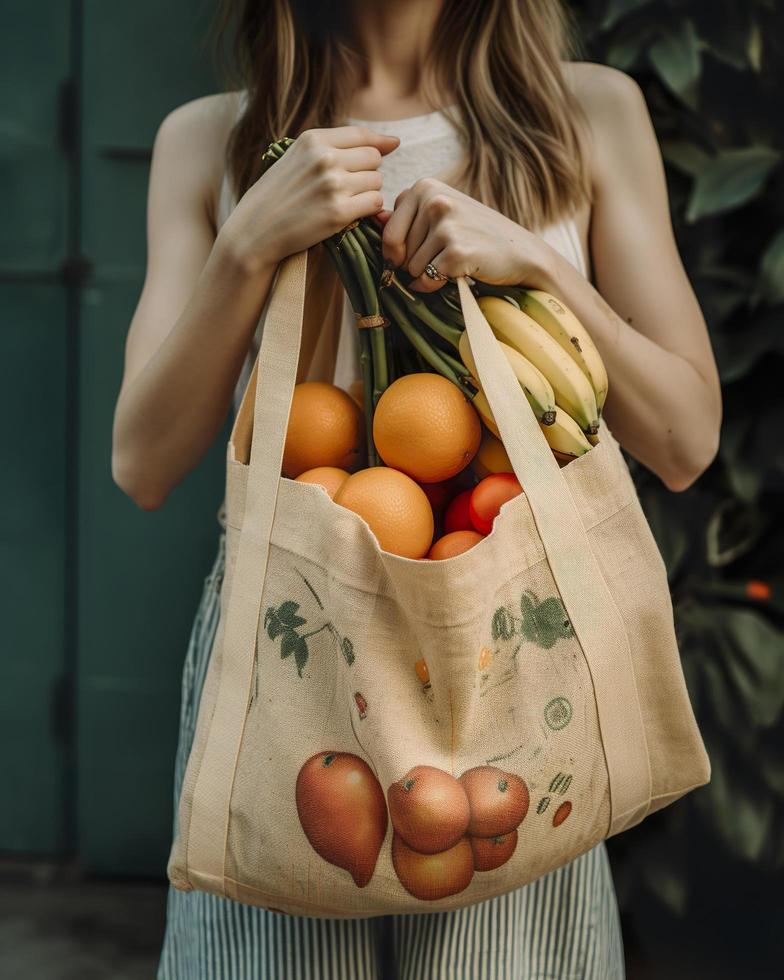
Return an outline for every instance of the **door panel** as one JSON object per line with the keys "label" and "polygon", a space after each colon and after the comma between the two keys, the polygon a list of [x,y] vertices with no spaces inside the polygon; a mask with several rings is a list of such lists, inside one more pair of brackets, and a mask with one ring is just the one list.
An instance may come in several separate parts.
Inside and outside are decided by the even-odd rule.
{"label": "door panel", "polygon": [[112,415],[120,380],[126,331],[141,288],[145,257],[144,233],[149,156],[157,126],[173,107],[216,88],[199,47],[204,28],[189,2],[110,4],[91,0],[84,3],[82,175],[82,250],[92,263],[92,279],[83,294],[80,322],[79,499],[79,654],[77,726],[79,851],[84,864],[93,870],[145,874],[163,874],[170,843],[172,774],[179,707],[180,677],[191,624],[217,542],[216,512],[223,492],[224,438],[219,439],[208,457],[157,513],[143,513],[112,483],[110,468]]}
{"label": "door panel", "polygon": [[59,147],[57,122],[61,87],[69,73],[70,26],[68,4],[30,4],[22,0],[4,2],[0,43],[0,193],[3,197],[0,236],[0,413],[3,423],[0,493],[0,618],[2,633],[0,664],[0,784],[4,789],[0,811],[0,850],[57,855],[67,847],[67,711],[66,576],[73,573],[66,565],[67,471],[68,308],[66,290],[57,273],[66,255],[69,176],[68,160]]}

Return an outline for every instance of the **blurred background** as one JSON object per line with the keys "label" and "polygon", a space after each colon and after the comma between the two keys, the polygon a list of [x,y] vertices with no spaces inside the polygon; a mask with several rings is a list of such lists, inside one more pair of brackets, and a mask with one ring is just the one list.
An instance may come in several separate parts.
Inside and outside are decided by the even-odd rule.
{"label": "blurred background", "polygon": [[[143,277],[146,186],[152,141],[159,122],[176,105],[220,88],[205,39],[214,7],[210,0],[118,3],[95,0],[0,0],[0,397],[3,422],[0,545],[2,646],[0,681],[0,978],[153,978],[165,913],[165,865],[170,842],[172,777],[182,666],[199,595],[217,543],[216,512],[223,490],[223,439],[159,513],[142,513],[113,485],[110,472],[111,425],[127,328]],[[643,88],[665,155],[677,240],[710,327],[724,385],[725,415],[720,456],[698,483],[684,494],[671,494],[642,468],[631,464],[643,503],[667,562],[686,678],[713,765],[712,783],[609,843],[622,913],[630,979],[775,978],[783,973],[784,761],[784,400],[781,389],[784,348],[784,5],[778,0],[583,0],[573,5],[583,31],[585,57],[629,71]]]}

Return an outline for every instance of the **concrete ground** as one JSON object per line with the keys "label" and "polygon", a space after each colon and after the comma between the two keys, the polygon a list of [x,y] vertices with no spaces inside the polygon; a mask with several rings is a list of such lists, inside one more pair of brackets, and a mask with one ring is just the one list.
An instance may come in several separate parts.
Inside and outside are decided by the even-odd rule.
{"label": "concrete ground", "polygon": [[162,883],[81,880],[75,873],[43,866],[20,868],[0,867],[0,977],[4,980],[154,980],[164,925],[166,889]]}

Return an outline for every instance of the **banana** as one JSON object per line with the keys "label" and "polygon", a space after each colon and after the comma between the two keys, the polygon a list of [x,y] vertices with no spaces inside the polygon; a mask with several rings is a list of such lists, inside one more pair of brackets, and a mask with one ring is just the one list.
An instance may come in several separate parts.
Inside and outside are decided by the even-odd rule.
{"label": "banana", "polygon": [[483,296],[478,301],[481,309],[497,338],[515,349],[535,365],[551,384],[554,391],[556,405],[570,414],[585,432],[598,432],[599,416],[596,398],[590,381],[568,354],[549,334],[546,330],[525,313],[506,300],[492,296]]}
{"label": "banana", "polygon": [[474,471],[480,479],[492,473],[503,472],[507,474],[514,471],[502,441],[487,429],[483,432],[480,446],[472,462]]}
{"label": "banana", "polygon": [[[500,434],[493,415],[486,397],[480,387],[471,403],[477,411],[483,423],[496,437],[500,439]],[[477,388],[479,384],[477,380]]]}
{"label": "banana", "polygon": [[539,425],[547,441],[559,462],[563,462],[562,457],[575,458],[584,454],[592,448],[585,435],[577,423],[563,409],[557,409],[555,422],[550,426]]}
{"label": "banana", "polygon": [[[538,420],[544,424],[550,424],[554,418],[556,405],[553,387],[541,371],[519,352],[501,341],[498,342],[521,386]],[[477,379],[477,368],[471,351],[467,331],[460,334],[459,351],[461,359],[472,375]]]}
{"label": "banana", "polygon": [[600,416],[608,392],[608,376],[602,359],[590,335],[575,315],[562,303],[550,294],[540,290],[521,290],[516,296],[523,311],[544,328],[572,358],[592,383]]}

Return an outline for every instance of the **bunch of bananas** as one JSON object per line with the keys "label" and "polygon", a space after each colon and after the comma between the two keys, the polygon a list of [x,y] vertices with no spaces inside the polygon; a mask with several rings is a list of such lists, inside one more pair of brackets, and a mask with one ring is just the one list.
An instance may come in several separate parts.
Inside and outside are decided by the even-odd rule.
{"label": "bunch of bananas", "polygon": [[[603,362],[589,334],[574,314],[557,299],[544,291],[515,288],[507,290],[504,295],[486,295],[479,298],[479,305],[538,419],[542,431],[557,459],[563,464],[585,453],[598,442],[599,421],[608,390],[608,378]],[[473,403],[488,429],[498,438],[499,433],[487,400],[481,389],[467,334],[463,332],[459,344],[460,355],[478,390]]]}

